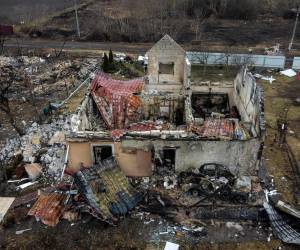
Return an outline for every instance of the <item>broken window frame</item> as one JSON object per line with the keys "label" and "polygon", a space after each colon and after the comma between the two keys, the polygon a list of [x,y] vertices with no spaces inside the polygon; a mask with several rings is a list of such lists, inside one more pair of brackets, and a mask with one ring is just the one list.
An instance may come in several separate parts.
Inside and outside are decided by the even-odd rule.
{"label": "broken window frame", "polygon": [[[168,75],[174,75],[175,71],[175,63],[173,62],[163,63],[165,62],[159,62],[158,65],[158,72],[159,74]],[[162,67],[164,68],[162,71]]]}
{"label": "broken window frame", "polygon": [[114,144],[99,144],[95,143],[97,144],[91,144],[90,148],[92,159],[92,164],[95,165],[96,165],[100,163],[96,163],[95,154],[94,148],[97,147],[110,147],[111,149],[112,154],[111,157],[114,157],[115,155],[115,153]]}

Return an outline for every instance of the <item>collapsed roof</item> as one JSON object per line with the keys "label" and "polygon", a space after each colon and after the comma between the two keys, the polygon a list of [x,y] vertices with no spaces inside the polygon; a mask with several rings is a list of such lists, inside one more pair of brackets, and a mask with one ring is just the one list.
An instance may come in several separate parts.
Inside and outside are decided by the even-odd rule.
{"label": "collapsed roof", "polygon": [[141,193],[133,189],[125,175],[118,166],[116,161],[112,158],[110,158],[100,163],[99,165],[84,169],[74,174],[74,180],[78,188],[80,193],[84,198],[90,209],[90,213],[96,217],[109,223],[113,224],[118,216],[125,215],[127,212],[135,207],[142,197]]}
{"label": "collapsed roof", "polygon": [[144,78],[140,78],[126,81],[118,80],[113,79],[106,75],[102,73],[98,73],[94,79],[91,84],[91,94],[101,114],[104,121],[109,129],[118,128],[122,128],[130,123],[140,120],[142,114],[141,110],[142,106],[142,103],[139,97],[134,94],[140,93],[143,87]]}
{"label": "collapsed roof", "polygon": [[47,194],[41,194],[38,199],[28,213],[30,215],[40,219],[43,223],[49,226],[56,226],[66,209],[69,205],[79,203],[82,210],[88,212],[95,217],[110,224],[114,224],[118,221],[118,217],[126,214],[130,210],[134,208],[142,199],[142,193],[137,191],[133,188],[113,157],[108,159],[103,161],[96,166],[82,169],[76,173],[70,172],[74,178],[74,182],[78,189],[80,196],[79,201],[70,201],[68,195],[65,193],[60,193],[54,192]]}

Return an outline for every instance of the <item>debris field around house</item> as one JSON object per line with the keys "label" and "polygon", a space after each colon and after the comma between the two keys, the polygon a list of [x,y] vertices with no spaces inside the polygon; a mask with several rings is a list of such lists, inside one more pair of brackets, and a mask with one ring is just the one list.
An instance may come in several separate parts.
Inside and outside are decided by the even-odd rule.
{"label": "debris field around house", "polygon": [[[284,242],[299,244],[299,233],[280,212],[299,220],[299,210],[281,201],[276,203],[271,197],[272,183],[261,173],[265,168],[265,162],[262,155],[266,133],[264,102],[264,91],[246,65],[240,68],[233,82],[205,83],[191,80],[192,68],[185,51],[167,34],[150,49],[145,57],[139,57],[140,60],[147,58],[147,75],[142,78],[118,80],[116,76],[103,73],[97,65],[97,60],[91,60],[81,81],[85,81],[83,95],[75,112],[65,112],[65,102],[61,102],[51,114],[48,122],[40,123],[34,122],[25,130],[25,135],[7,140],[5,145],[0,151],[0,160],[8,165],[14,163],[16,168],[10,171],[9,179],[0,172],[0,178],[6,181],[6,192],[12,192],[18,197],[2,208],[4,217],[10,206],[11,210],[27,205],[29,215],[50,227],[59,226],[60,220],[65,219],[73,223],[80,221],[83,216],[88,214],[101,223],[117,226],[124,220],[131,218],[140,218],[145,225],[156,223],[160,231],[152,237],[158,240],[169,234],[179,238],[184,234],[199,239],[207,236],[211,227],[207,225],[213,222],[234,233],[233,238],[246,237],[246,228],[263,223],[268,228],[268,219],[276,236]],[[180,249],[180,243],[166,240],[165,249]],[[69,68],[63,65],[56,75],[68,74]],[[63,98],[69,100],[80,90],[75,87],[75,92]],[[166,226],[170,222],[175,223],[163,231],[161,227]],[[10,58],[5,64],[17,63]],[[39,71],[32,66],[30,72]],[[123,63],[123,55],[117,58]],[[39,59],[36,64],[46,63]],[[17,232],[22,235],[25,230]]]}

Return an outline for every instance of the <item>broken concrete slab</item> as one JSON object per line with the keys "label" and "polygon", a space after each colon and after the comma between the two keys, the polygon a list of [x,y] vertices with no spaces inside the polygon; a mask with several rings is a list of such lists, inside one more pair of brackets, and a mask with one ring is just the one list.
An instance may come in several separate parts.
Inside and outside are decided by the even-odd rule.
{"label": "broken concrete slab", "polygon": [[15,199],[15,197],[0,197],[0,222],[1,224],[5,217],[5,215],[6,215],[8,211]]}
{"label": "broken concrete slab", "polygon": [[280,75],[281,74],[288,77],[294,77],[298,74],[292,69],[286,69],[288,70],[280,71]]}
{"label": "broken concrete slab", "polygon": [[30,164],[26,164],[25,166],[25,169],[29,177],[32,181],[35,181],[42,173],[42,166],[38,163],[34,163]]}
{"label": "broken concrete slab", "polygon": [[226,222],[226,224],[225,224],[227,228],[231,229],[233,228],[238,231],[240,232],[244,230],[242,226],[238,223],[234,222]]}
{"label": "broken concrete slab", "polygon": [[238,191],[247,192],[247,193],[251,192],[251,177],[247,176],[242,176],[238,177],[235,183],[235,187]]}
{"label": "broken concrete slab", "polygon": [[36,181],[34,182],[28,182],[17,186],[17,190],[27,189],[25,188],[32,186],[36,184],[38,184],[38,182]]}
{"label": "broken concrete slab", "polygon": [[168,241],[168,243],[167,241],[164,249],[165,250],[178,250],[180,246],[178,244],[174,243]]}
{"label": "broken concrete slab", "polygon": [[65,133],[62,131],[56,131],[54,135],[51,138],[48,143],[48,145],[59,144],[64,144],[65,142]]}
{"label": "broken concrete slab", "polygon": [[282,211],[295,217],[299,219],[300,219],[300,211],[296,209],[290,205],[286,203],[281,200],[277,200],[279,201],[275,204],[275,208],[276,207]]}

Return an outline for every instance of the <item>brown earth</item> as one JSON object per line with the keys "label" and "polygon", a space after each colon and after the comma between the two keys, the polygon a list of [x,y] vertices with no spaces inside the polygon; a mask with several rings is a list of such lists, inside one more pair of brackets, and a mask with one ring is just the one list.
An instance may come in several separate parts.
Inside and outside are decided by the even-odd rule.
{"label": "brown earth", "polygon": [[275,134],[277,134],[277,119],[287,117],[288,129],[287,141],[291,149],[298,157],[298,164],[300,163],[299,154],[300,132],[300,106],[296,104],[295,99],[300,96],[300,86],[299,81],[295,80],[295,78],[290,78],[283,76],[278,73],[266,73],[266,75],[271,75],[277,80],[271,85],[265,81],[261,82],[265,91],[265,111],[267,127],[267,134],[264,152],[268,169],[270,175],[274,176],[275,185],[277,190],[281,193],[286,201],[295,205],[299,205],[298,203],[300,198],[297,194],[298,188],[294,172],[289,161],[288,155],[284,147],[280,147],[274,142]]}

